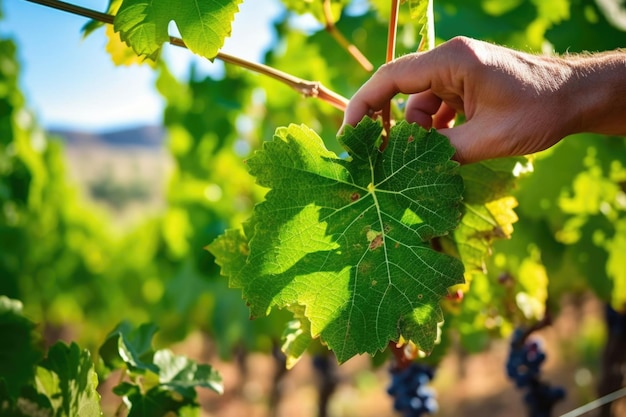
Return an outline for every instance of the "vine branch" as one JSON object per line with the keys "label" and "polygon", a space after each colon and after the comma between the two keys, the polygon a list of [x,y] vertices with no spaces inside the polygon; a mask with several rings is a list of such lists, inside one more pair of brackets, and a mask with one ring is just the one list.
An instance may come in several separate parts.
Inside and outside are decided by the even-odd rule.
{"label": "vine branch", "polygon": [[332,13],[331,0],[323,0],[323,10],[325,22],[325,30],[349,53],[365,70],[369,72],[373,71],[373,65],[356,46],[348,41],[340,31],[336,28],[334,19]]}
{"label": "vine branch", "polygon": [[[395,55],[395,51],[397,34],[397,25],[400,1],[401,0],[391,0],[391,11],[388,29],[388,34],[386,56],[386,61],[387,63],[393,60]],[[388,143],[391,126],[391,102],[387,102],[382,110],[383,130],[382,142],[380,148],[383,152]]]}
{"label": "vine branch", "polygon": [[[220,60],[249,70],[269,77],[285,84],[304,96],[309,97],[317,98],[328,103],[341,111],[345,111],[349,100],[337,93],[329,89],[317,81],[305,80],[263,64],[257,63],[224,53],[218,52],[215,58]],[[89,18],[107,24],[113,24],[116,16],[57,0],[26,0],[35,3],[73,14]],[[169,43],[176,46],[187,48],[183,40],[179,38],[170,36]]]}

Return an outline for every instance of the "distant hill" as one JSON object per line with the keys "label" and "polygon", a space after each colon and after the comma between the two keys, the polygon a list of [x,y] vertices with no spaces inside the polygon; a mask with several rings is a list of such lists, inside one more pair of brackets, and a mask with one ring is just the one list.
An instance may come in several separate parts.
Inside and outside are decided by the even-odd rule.
{"label": "distant hill", "polygon": [[165,129],[161,126],[144,126],[107,132],[94,133],[75,130],[53,129],[49,129],[47,133],[61,137],[69,146],[96,145],[96,144],[114,147],[134,146],[132,147],[162,147],[165,136]]}

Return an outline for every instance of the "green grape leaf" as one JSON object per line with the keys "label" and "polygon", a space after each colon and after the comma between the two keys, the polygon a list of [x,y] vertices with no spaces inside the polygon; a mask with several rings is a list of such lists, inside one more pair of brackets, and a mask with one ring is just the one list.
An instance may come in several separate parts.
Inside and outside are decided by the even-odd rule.
{"label": "green grape leaf", "polygon": [[157,326],[152,323],[145,323],[135,329],[129,322],[122,322],[108,335],[105,341],[99,350],[100,356],[108,368],[113,369],[120,369],[126,367],[132,372],[141,374],[149,371],[158,374],[158,367],[152,363],[152,359],[154,352],[152,345],[152,339],[157,330]]}
{"label": "green grape leaf", "polygon": [[100,404],[100,397],[97,391],[98,380],[89,351],[80,349],[78,345],[73,342],[69,347],[62,342],[58,342],[49,349],[47,357],[37,369],[36,381],[38,392],[46,396],[50,400],[55,416],[83,416],[88,417],[101,415]]}
{"label": "green grape leaf", "polygon": [[20,301],[11,299],[1,294],[0,299],[0,339],[4,341],[0,345],[0,390],[5,384],[6,395],[15,398],[19,394],[22,386],[34,381],[36,366],[44,355],[35,331],[35,324],[22,315],[22,305]]}
{"label": "green grape leaf", "polygon": [[144,417],[174,415],[182,417],[191,416],[198,416],[198,412],[199,408],[196,399],[192,399],[178,395],[174,392],[160,388],[160,386],[154,387],[143,393],[141,387],[135,384],[124,382],[114,388],[113,391],[116,395],[123,396],[125,401],[129,408],[128,417]]}
{"label": "green grape leaf", "polygon": [[129,404],[129,416],[144,416],[165,415],[169,413],[175,413],[180,416],[191,415],[197,416],[198,407],[196,387],[208,388],[220,394],[223,393],[222,379],[218,372],[210,366],[205,364],[198,364],[194,361],[184,356],[174,355],[170,350],[164,349],[154,353],[154,364],[158,369],[157,378],[153,381],[142,381],[141,386],[131,382],[123,382],[113,388],[113,392],[117,395],[124,397],[125,403]]}
{"label": "green grape leaf", "polygon": [[226,37],[230,35],[232,22],[242,0],[216,0],[199,2],[195,0],[182,0],[175,2],[168,0],[124,0],[115,18],[114,27],[120,34],[121,39],[129,45],[139,55],[155,60],[163,43],[169,40],[168,26],[171,21],[175,22],[187,47],[193,52],[211,59],[215,57],[222,46]]}
{"label": "green grape leaf", "polygon": [[454,232],[453,236],[459,256],[463,262],[468,272],[475,271],[486,272],[484,263],[486,258],[490,255],[492,242],[496,239],[510,237],[513,231],[513,225],[518,219],[513,209],[518,205],[514,197],[510,196],[481,205],[465,204],[465,212],[459,226]]}
{"label": "green grape leaf", "polygon": [[433,9],[433,0],[409,0],[408,2],[410,10],[410,16],[414,19],[418,19],[418,23],[421,25],[420,34],[422,38],[421,45],[422,45],[421,50],[432,50],[435,46],[434,14]]}
{"label": "green grape leaf", "polygon": [[[92,19],[87,22],[81,29],[84,39],[90,35],[95,31],[106,24],[99,20]],[[122,0],[110,0],[107,9],[107,14],[114,15],[117,13],[122,2]]]}
{"label": "green grape leaf", "polygon": [[520,174],[530,171],[532,166],[525,157],[516,158],[501,158],[463,166],[460,171],[465,184],[464,197],[464,213],[460,223],[452,236],[456,244],[456,249],[468,272],[473,271],[485,272],[484,261],[490,254],[492,242],[496,239],[509,238],[513,231],[513,224],[519,219],[513,209],[518,205],[516,199],[510,195],[517,181]]}
{"label": "green grape leaf", "polygon": [[311,326],[309,321],[304,314],[304,308],[301,306],[296,306],[293,308],[294,319],[289,322],[282,335],[283,344],[280,349],[285,353],[286,359],[286,365],[287,369],[292,369],[302,356],[307,350],[313,340],[311,336]]}
{"label": "green grape leaf", "polygon": [[159,379],[160,385],[172,390],[187,398],[193,392],[192,399],[195,399],[195,387],[208,388],[220,394],[223,393],[222,379],[218,372],[208,364],[198,364],[194,361],[184,356],[178,356],[166,349],[158,350],[154,355],[154,362],[159,368]]}
{"label": "green grape leaf", "polygon": [[277,130],[273,142],[268,142],[247,161],[250,171],[260,185],[270,188],[263,203],[256,205],[253,216],[243,232],[228,232],[209,246],[233,287],[242,288],[253,317],[267,315],[273,307],[292,309],[303,305],[311,327],[312,338],[320,336],[341,362],[359,353],[376,353],[401,337],[414,342],[424,351],[431,351],[437,337],[437,324],[443,320],[439,302],[450,286],[463,282],[463,264],[457,259],[437,251],[430,246],[429,239],[448,234],[458,224],[463,187],[457,163],[450,160],[454,150],[445,136],[402,121],[392,129],[387,150],[383,154],[377,149],[382,127],[368,117],[353,128],[348,126],[339,140],[349,154],[349,159],[342,159],[325,148],[320,137],[306,126],[291,125]]}

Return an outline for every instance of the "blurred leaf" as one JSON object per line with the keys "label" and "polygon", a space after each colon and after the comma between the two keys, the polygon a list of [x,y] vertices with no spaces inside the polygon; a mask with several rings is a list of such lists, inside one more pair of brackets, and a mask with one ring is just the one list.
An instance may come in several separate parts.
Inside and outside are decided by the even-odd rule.
{"label": "blurred leaf", "polygon": [[141,64],[146,62],[150,63],[152,61],[147,61],[135,53],[134,50],[121,40],[119,33],[114,31],[113,25],[107,25],[105,30],[108,41],[105,49],[109,54],[112,60],[115,65],[124,65],[128,66],[136,64]]}
{"label": "blurred leaf", "polygon": [[305,315],[305,309],[301,306],[296,306],[291,308],[294,316],[294,319],[288,323],[283,333],[282,339],[283,343],[281,349],[286,357],[286,365],[287,369],[293,368],[307,350],[313,340],[311,333],[311,325],[309,320]]}
{"label": "blurred leaf", "polygon": [[539,251],[535,249],[531,251],[530,256],[522,260],[514,278],[516,283],[515,294],[516,304],[526,319],[530,321],[538,321],[544,318],[546,311],[546,303],[548,296],[548,277],[545,268],[542,264],[539,257]]}
{"label": "blurred leaf", "polygon": [[446,325],[458,331],[462,347],[471,353],[483,351],[488,345],[492,337],[499,334],[501,326],[506,326],[506,321],[503,315],[505,311],[501,302],[505,298],[503,288],[490,281],[488,276],[483,273],[474,273],[472,277],[471,288],[464,296],[460,313],[450,318],[450,322],[446,322]]}
{"label": "blurred leaf", "polygon": [[[10,299],[4,295],[0,295],[0,340],[3,340],[0,344],[0,387],[4,385],[7,395],[11,398],[17,398],[22,387],[33,382],[35,375],[36,366],[44,355],[39,338],[34,331],[36,325],[22,315],[22,304],[17,300]],[[0,395],[0,400],[4,399]]]}
{"label": "blurred leaf", "polygon": [[513,225],[517,220],[517,216],[513,210],[518,205],[514,197],[505,197],[482,205],[465,204],[465,211],[460,224],[452,234],[460,257],[464,264],[467,271],[478,271],[485,272],[485,260],[491,253],[491,244],[496,239],[509,238],[513,231]]}
{"label": "blurred leaf", "polygon": [[537,50],[541,48],[541,44],[529,44],[529,40],[526,34],[526,30],[537,17],[536,6],[529,1],[523,1],[511,4],[511,8],[493,10],[487,6],[492,2],[480,0],[468,0],[461,2],[450,0],[440,0],[434,2],[437,36],[445,40],[458,36],[466,36],[483,40],[492,41],[506,46],[524,49],[530,48]]}
{"label": "blurred leaf", "polygon": [[159,381],[161,385],[175,391],[184,397],[190,396],[192,392],[195,399],[195,387],[208,388],[220,394],[223,393],[222,379],[218,372],[209,365],[203,364],[198,364],[194,361],[184,356],[175,355],[167,349],[163,349],[154,353],[154,364],[159,367]]}
{"label": "blurred leaf", "polygon": [[114,392],[118,395],[123,396],[129,408],[128,417],[157,417],[173,415],[184,417],[199,416],[199,408],[195,400],[180,395],[175,392],[168,390],[164,390],[158,386],[151,389],[143,394],[139,386],[125,382],[114,388]]}
{"label": "blurred leaf", "polygon": [[517,206],[517,202],[510,194],[514,187],[520,173],[531,170],[531,166],[525,158],[501,158],[462,166],[460,172],[464,181],[464,213],[460,223],[452,235],[459,256],[463,262],[467,272],[478,271],[485,273],[485,260],[491,253],[492,242],[496,239],[510,238],[513,232],[513,225],[517,220],[517,216],[513,210]]}
{"label": "blurred leaf", "polygon": [[622,312],[626,311],[626,270],[624,267],[624,254],[626,254],[626,218],[622,218],[616,225],[616,234],[608,245],[608,249],[607,271],[613,281],[612,295],[610,301],[614,309]]}
{"label": "blurred leaf", "polygon": [[48,397],[53,408],[55,416],[64,417],[82,416],[80,417],[101,416],[99,403],[100,397],[97,391],[98,379],[93,367],[93,363],[89,351],[80,349],[78,345],[73,342],[69,347],[60,341],[49,349],[47,357],[37,369],[37,390]]}
{"label": "blurred leaf", "polygon": [[198,416],[198,409],[196,387],[208,388],[220,394],[223,392],[222,378],[210,365],[200,365],[184,356],[175,355],[165,348],[154,353],[154,364],[158,369],[157,380],[148,382],[141,380],[137,383],[123,382],[116,386],[113,390],[115,394],[124,397],[124,401],[129,407],[129,416],[140,416],[144,417],[163,416],[173,413],[182,416]]}
{"label": "blurred leaf", "polygon": [[435,46],[435,25],[433,11],[433,0],[409,0],[410,15],[413,19],[417,19],[420,26],[421,24],[420,34],[422,38],[421,41],[423,50],[432,50]]}
{"label": "blurred leaf", "polygon": [[126,367],[133,373],[143,374],[148,371],[158,374],[159,370],[157,366],[151,362],[154,352],[152,345],[152,339],[157,330],[157,326],[152,323],[145,323],[135,328],[128,322],[122,322],[108,335],[105,341],[100,348],[99,353],[106,366],[112,369],[122,369]]}
{"label": "blurred leaf", "polygon": [[[588,52],[611,50],[622,47],[626,44],[626,25],[623,21],[620,28],[610,22],[610,16],[606,16],[604,11],[600,8],[596,0],[571,0],[570,13],[569,19],[565,20],[549,29],[546,34],[546,39],[550,41],[558,53]],[[624,9],[622,4],[622,12],[623,14]],[[542,2],[547,4],[552,2]]]}

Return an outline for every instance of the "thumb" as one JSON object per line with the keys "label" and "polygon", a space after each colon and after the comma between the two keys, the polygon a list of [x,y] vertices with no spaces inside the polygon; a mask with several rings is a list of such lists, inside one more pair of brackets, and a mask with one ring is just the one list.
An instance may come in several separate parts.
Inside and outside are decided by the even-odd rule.
{"label": "thumb", "polygon": [[481,146],[481,139],[480,132],[476,132],[471,122],[467,122],[452,128],[439,129],[438,132],[448,138],[451,144],[455,149],[455,153],[452,159],[462,164],[466,164],[476,162],[496,156],[490,154],[489,149],[484,149],[484,146]]}

